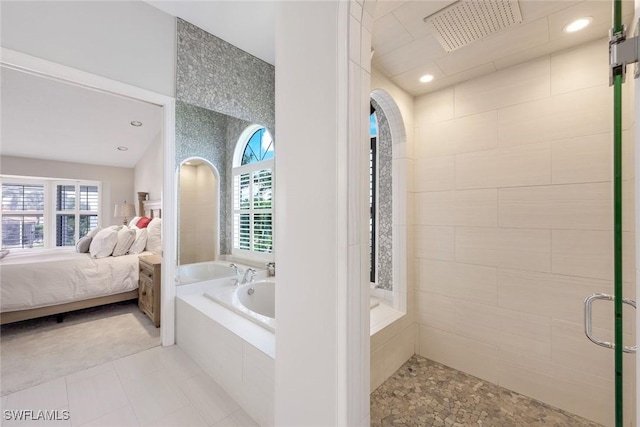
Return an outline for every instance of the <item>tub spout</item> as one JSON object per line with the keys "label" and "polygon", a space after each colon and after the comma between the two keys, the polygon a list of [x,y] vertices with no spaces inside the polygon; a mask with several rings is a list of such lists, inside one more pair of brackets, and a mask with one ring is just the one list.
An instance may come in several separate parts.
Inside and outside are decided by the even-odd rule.
{"label": "tub spout", "polygon": [[249,283],[247,282],[252,282],[256,273],[256,270],[252,268],[248,268],[245,272],[241,283],[244,284]]}

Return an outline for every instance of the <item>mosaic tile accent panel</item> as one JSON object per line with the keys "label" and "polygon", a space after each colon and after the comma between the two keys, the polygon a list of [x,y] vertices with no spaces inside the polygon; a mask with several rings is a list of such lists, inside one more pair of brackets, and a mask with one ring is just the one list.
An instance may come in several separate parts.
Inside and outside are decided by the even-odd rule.
{"label": "mosaic tile accent panel", "polygon": [[266,126],[273,130],[275,123],[275,70],[273,66],[183,20],[177,18],[177,65],[176,98],[187,103]]}
{"label": "mosaic tile accent panel", "polygon": [[232,194],[232,164],[234,149],[243,130],[252,123],[266,126],[274,136],[275,112],[275,70],[273,66],[183,20],[178,17],[177,26],[176,115],[176,165],[180,164],[186,158],[197,156],[210,161],[218,170],[221,182],[220,241],[220,254],[231,254],[232,230],[231,198]]}
{"label": "mosaic tile accent panel", "polygon": [[479,426],[505,427],[509,426],[546,427],[552,426],[563,427],[597,427],[601,425],[559,409],[419,356],[415,355],[371,394],[371,427]]}
{"label": "mosaic tile accent panel", "polygon": [[392,140],[389,122],[382,109],[378,103],[372,99],[371,102],[375,109],[378,122],[378,149],[377,153],[378,161],[378,223],[378,268],[377,287],[386,290],[392,290],[393,286],[392,279],[393,275],[392,266],[392,232],[393,228],[392,207]]}

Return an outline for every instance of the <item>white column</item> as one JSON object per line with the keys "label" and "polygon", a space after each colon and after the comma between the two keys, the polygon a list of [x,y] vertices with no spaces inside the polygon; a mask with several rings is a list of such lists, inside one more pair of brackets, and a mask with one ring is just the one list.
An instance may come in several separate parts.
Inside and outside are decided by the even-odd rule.
{"label": "white column", "polygon": [[[640,226],[640,176],[638,171],[640,171],[640,150],[637,148],[640,147],[640,122],[639,118],[640,108],[640,80],[635,80],[635,100],[634,104],[635,130],[635,192],[635,204],[636,219],[635,217],[636,231]],[[640,352],[636,352],[636,399],[635,403],[636,425],[640,426],[640,409],[638,405],[640,397],[640,366]],[[640,233],[636,232],[636,301],[640,295],[640,261]],[[633,25],[637,25],[640,18],[640,0],[635,0],[635,12],[632,27],[628,34],[633,34]],[[635,312],[636,326],[636,331],[635,344],[640,343],[640,316],[636,308]],[[627,79],[633,78],[633,67],[627,67]]]}
{"label": "white column", "polygon": [[[277,282],[276,305],[277,320],[275,374],[275,426],[349,426],[368,425],[369,401],[369,316],[367,292],[362,273],[366,266],[366,235],[363,184],[366,141],[360,131],[365,127],[365,98],[360,86],[370,80],[360,66],[360,55],[352,55],[355,47],[360,53],[362,6],[354,7],[361,14],[356,21],[350,15],[350,3],[345,1],[320,1],[316,2],[279,2],[276,8],[276,208]],[[370,46],[370,37],[365,39]]]}

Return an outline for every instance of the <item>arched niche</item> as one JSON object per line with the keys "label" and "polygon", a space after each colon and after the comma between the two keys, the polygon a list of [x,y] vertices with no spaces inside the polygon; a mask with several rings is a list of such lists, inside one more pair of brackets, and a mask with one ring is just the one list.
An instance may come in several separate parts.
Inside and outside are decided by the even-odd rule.
{"label": "arched niche", "polygon": [[178,202],[179,214],[177,255],[178,265],[217,260],[220,254],[220,175],[216,167],[207,160],[200,157],[191,157],[184,160],[178,168]]}

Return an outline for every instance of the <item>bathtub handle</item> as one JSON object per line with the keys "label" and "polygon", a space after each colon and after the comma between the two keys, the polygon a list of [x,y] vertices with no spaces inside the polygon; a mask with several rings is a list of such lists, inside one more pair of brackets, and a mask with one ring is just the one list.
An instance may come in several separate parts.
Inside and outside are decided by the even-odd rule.
{"label": "bathtub handle", "polygon": [[235,274],[237,275],[240,275],[241,273],[241,271],[239,267],[234,263],[230,263],[230,265],[229,266],[235,270]]}

